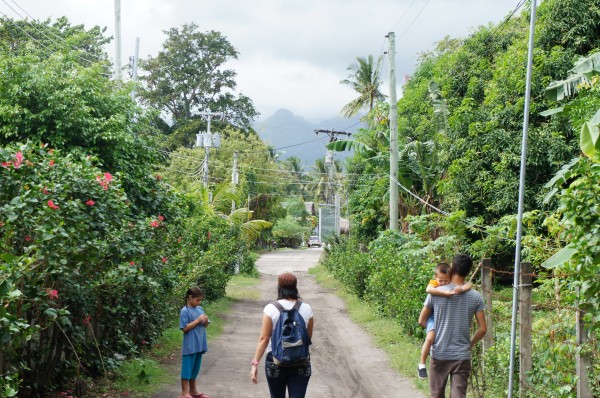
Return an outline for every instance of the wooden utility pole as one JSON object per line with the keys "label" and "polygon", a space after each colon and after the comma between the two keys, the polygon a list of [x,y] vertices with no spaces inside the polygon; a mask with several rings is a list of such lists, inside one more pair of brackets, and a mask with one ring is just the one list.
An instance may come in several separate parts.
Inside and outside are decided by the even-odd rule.
{"label": "wooden utility pole", "polygon": [[491,259],[487,258],[482,259],[481,276],[481,281],[483,297],[486,305],[485,317],[488,331],[484,337],[483,342],[483,350],[486,351],[490,349],[493,345],[492,320],[492,280]]}
{"label": "wooden utility pole", "polygon": [[521,262],[520,289],[519,311],[520,319],[520,327],[519,350],[520,363],[519,370],[520,396],[523,397],[529,389],[529,385],[526,380],[527,373],[531,372],[533,368],[532,357],[532,263]]}
{"label": "wooden utility pole", "polygon": [[389,32],[387,37],[389,44],[388,54],[390,95],[389,94],[390,109],[389,113],[390,133],[390,196],[389,210],[390,218],[390,229],[398,232],[398,187],[397,183],[398,165],[398,117],[397,110],[396,87],[395,52],[395,36],[394,32]]}

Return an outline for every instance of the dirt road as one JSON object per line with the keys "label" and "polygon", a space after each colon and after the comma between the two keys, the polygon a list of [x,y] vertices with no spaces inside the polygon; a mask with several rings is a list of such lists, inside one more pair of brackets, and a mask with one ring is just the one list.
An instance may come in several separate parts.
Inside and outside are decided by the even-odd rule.
{"label": "dirt road", "polygon": [[[306,398],[339,398],[343,397],[370,398],[424,398],[423,394],[417,391],[408,380],[403,378],[391,369],[383,351],[375,346],[368,335],[358,326],[349,320],[345,305],[340,299],[317,284],[307,270],[317,264],[322,249],[312,248],[301,250],[281,250],[265,254],[256,262],[261,275],[256,287],[260,292],[261,301],[247,300],[236,303],[227,317],[223,334],[209,344],[209,351],[204,357],[198,383],[201,391],[213,398],[260,398],[269,396],[264,374],[264,356],[261,361],[258,386],[251,383],[249,378],[250,366],[260,329],[262,310],[267,303],[276,299],[276,278],[281,272],[292,271],[298,278],[298,288],[303,299],[312,306],[315,320],[311,358],[313,371]],[[178,373],[174,375],[173,387],[155,395],[154,398],[176,398],[180,392]]]}

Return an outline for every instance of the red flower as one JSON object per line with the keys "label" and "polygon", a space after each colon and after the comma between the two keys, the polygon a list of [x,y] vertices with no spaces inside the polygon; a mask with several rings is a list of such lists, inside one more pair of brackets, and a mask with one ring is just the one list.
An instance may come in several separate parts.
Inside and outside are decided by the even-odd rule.
{"label": "red flower", "polygon": [[57,290],[53,289],[46,289],[47,294],[50,299],[55,300],[53,299],[58,299],[58,294]]}
{"label": "red flower", "polygon": [[91,316],[90,315],[86,315],[88,316],[84,317],[82,321],[84,325],[88,325],[89,324],[91,320]]}
{"label": "red flower", "polygon": [[163,216],[159,214],[158,217],[159,220],[162,221],[164,220],[164,217]]}
{"label": "red flower", "polygon": [[28,235],[27,234],[24,238],[25,241],[28,242],[32,240],[32,238]]}
{"label": "red flower", "polygon": [[47,203],[50,208],[54,210],[56,210],[60,208],[56,205],[54,203],[52,200],[49,200]]}
{"label": "red flower", "polygon": [[22,164],[23,160],[23,156],[21,152],[19,152],[21,151],[17,152],[15,156],[14,167],[16,169],[20,168],[20,167]]}
{"label": "red flower", "polygon": [[211,237],[211,231],[208,231],[207,235],[207,239],[209,239],[210,241]]}
{"label": "red flower", "polygon": [[160,225],[159,221],[155,220],[154,220],[150,223],[150,227],[151,226],[156,228],[160,226]]}
{"label": "red flower", "polygon": [[56,162],[52,159],[51,161],[50,159],[49,166],[52,167],[53,167],[55,163]]}
{"label": "red flower", "polygon": [[181,243],[182,239],[182,237],[178,237],[178,238],[177,242],[180,243]]}
{"label": "red flower", "polygon": [[157,181],[161,181],[163,178],[162,176],[157,174],[156,176],[155,174],[155,177]]}
{"label": "red flower", "polygon": [[135,262],[134,261],[130,261],[129,265],[130,263],[130,267],[131,266],[135,265]]}
{"label": "red flower", "polygon": [[47,189],[47,187],[44,187],[43,190],[43,194],[47,194],[46,195],[50,193]]}
{"label": "red flower", "polygon": [[12,162],[10,161],[6,161],[1,163],[2,167],[7,168],[11,166],[12,164]]}
{"label": "red flower", "polygon": [[90,199],[91,200],[86,201],[85,204],[89,206],[94,206],[95,202],[94,201]]}
{"label": "red flower", "polygon": [[163,263],[167,263],[167,261],[168,261],[166,257],[162,257],[161,260]]}

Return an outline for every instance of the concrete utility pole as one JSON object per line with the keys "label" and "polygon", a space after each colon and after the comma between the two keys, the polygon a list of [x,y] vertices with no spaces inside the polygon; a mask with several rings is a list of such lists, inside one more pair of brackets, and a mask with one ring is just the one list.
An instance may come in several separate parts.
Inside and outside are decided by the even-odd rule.
{"label": "concrete utility pole", "polygon": [[[130,56],[130,63],[132,71],[131,78],[132,82],[137,82],[138,72],[139,47],[140,38],[136,38],[135,51],[134,56]],[[136,94],[136,90],[134,87],[131,92],[131,98],[135,100]]]}
{"label": "concrete utility pole", "polygon": [[[238,174],[237,169],[238,153],[234,151],[233,158],[233,164],[232,179],[232,183],[234,192],[235,194],[235,190],[238,183]],[[232,205],[231,210],[232,214],[236,209],[236,205],[235,200],[232,200]]]}
{"label": "concrete utility pole", "polygon": [[219,117],[223,115],[222,113],[210,112],[200,112],[200,115],[207,116],[207,133],[201,132],[197,134],[196,145],[198,147],[204,147],[205,149],[204,173],[203,178],[204,188],[208,189],[209,161],[209,149],[214,146],[216,148],[220,148],[220,138],[219,134],[211,134],[211,119],[215,116]]}
{"label": "concrete utility pole", "polygon": [[121,80],[121,4],[120,0],[115,0],[115,62],[115,80]]}
{"label": "concrete utility pole", "polygon": [[398,187],[397,183],[398,165],[398,118],[397,109],[396,86],[395,53],[395,36],[394,32],[389,32],[387,37],[389,41],[388,59],[389,65],[389,77],[390,93],[389,97],[390,105],[389,117],[390,125],[390,201],[389,207],[390,219],[390,229],[398,231]]}
{"label": "concrete utility pole", "polygon": [[[330,165],[329,168],[329,184],[328,184],[330,191],[327,196],[327,203],[333,203],[333,199],[334,195],[333,190],[333,179],[335,167],[333,151],[328,150],[326,155],[325,162],[326,165]],[[322,134],[327,134],[330,138],[329,143],[337,141],[339,135],[351,136],[351,133],[343,131],[336,131],[332,129],[328,130],[320,129],[313,130],[317,135]]]}

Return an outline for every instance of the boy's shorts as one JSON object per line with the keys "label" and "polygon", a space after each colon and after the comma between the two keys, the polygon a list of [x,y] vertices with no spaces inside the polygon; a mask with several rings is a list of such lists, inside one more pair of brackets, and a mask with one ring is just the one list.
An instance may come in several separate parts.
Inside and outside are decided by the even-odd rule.
{"label": "boy's shorts", "polygon": [[426,327],[426,333],[428,333],[431,331],[435,331],[434,315],[430,315],[427,320]]}
{"label": "boy's shorts", "polygon": [[181,379],[186,380],[195,380],[198,375],[200,368],[202,360],[202,353],[194,353],[196,354],[182,355]]}

